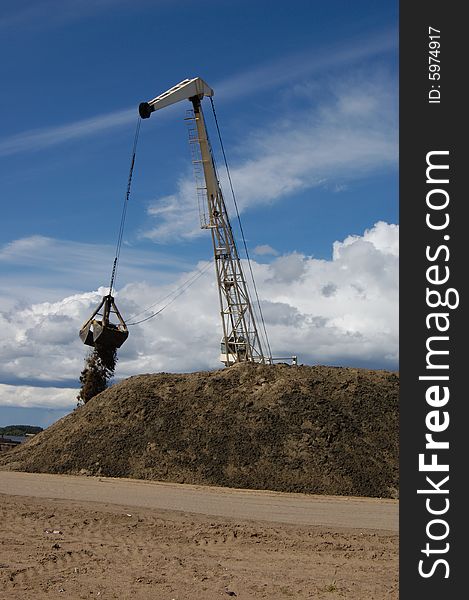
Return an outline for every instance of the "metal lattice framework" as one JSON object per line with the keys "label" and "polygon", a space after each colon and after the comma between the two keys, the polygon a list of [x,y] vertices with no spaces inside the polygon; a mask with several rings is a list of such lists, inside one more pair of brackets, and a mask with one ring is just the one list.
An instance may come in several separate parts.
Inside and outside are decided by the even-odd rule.
{"label": "metal lattice framework", "polygon": [[211,231],[223,330],[222,346],[220,359],[227,366],[239,362],[247,361],[265,363],[273,360],[264,355],[256,324],[253,308],[222,192],[218,179],[201,106],[201,99],[206,96],[211,98],[215,92],[199,77],[184,80],[148,102],[140,102],[139,113],[142,119],[149,118],[152,113],[182,100],[190,100],[193,106],[189,119],[189,132],[197,189],[201,227]]}
{"label": "metal lattice framework", "polygon": [[196,181],[201,227],[211,231],[222,321],[223,331],[221,360],[227,365],[243,361],[266,362],[256,324],[254,313],[241,263],[216,170],[207,133],[200,100],[198,96],[190,98],[194,107],[186,119],[189,124],[189,138]]}

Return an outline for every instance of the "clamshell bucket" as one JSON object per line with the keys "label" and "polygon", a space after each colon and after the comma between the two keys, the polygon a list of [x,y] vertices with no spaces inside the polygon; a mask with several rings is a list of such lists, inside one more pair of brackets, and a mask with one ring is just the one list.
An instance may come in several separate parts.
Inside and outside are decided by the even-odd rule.
{"label": "clamshell bucket", "polygon": [[[79,335],[84,344],[91,346],[97,346],[111,348],[118,348],[124,343],[128,336],[128,329],[115,304],[114,299],[111,295],[104,296],[100,304],[89,319],[85,323],[80,330]],[[109,318],[111,313],[116,315],[119,322],[118,324],[110,323]],[[96,319],[99,315],[102,319]]]}

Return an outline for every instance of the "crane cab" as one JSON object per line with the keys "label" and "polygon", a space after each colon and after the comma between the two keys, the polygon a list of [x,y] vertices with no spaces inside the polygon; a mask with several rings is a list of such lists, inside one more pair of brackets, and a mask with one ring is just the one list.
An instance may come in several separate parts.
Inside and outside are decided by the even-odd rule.
{"label": "crane cab", "polygon": [[226,367],[236,363],[248,360],[246,348],[246,343],[243,337],[237,337],[231,336],[227,342],[225,338],[222,339],[220,349],[220,361],[225,364]]}

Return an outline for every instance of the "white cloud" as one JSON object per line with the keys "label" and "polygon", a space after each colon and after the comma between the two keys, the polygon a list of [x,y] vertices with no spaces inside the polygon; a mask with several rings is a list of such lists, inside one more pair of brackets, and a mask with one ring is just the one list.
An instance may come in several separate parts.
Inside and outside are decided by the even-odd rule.
{"label": "white cloud", "polygon": [[260,256],[269,255],[273,255],[275,256],[279,254],[276,250],[269,245],[268,244],[264,244],[255,247],[253,253]]}
{"label": "white cloud", "polygon": [[[51,238],[39,235],[35,235],[12,241],[0,248],[0,310],[26,304],[34,297],[35,302],[53,298],[61,298],[88,289],[90,285],[97,287],[109,282],[112,262],[116,247],[103,244],[92,244]],[[125,246],[121,252],[117,281],[118,285],[124,285],[130,282],[143,281],[154,283],[173,280],[175,272],[193,268],[193,263],[153,248],[149,250]]]}
{"label": "white cloud", "polygon": [[0,141],[0,156],[7,156],[28,151],[35,151],[40,150],[66,142],[94,135],[97,133],[112,129],[136,121],[138,116],[137,109],[135,108],[116,111],[110,113],[89,118],[58,126],[26,131],[9,137]]}
{"label": "white cloud", "polygon": [[191,238],[200,234],[200,218],[197,204],[194,179],[192,173],[184,177],[180,177],[177,184],[177,193],[161,198],[156,203],[151,203],[146,212],[155,225],[150,229],[142,232],[142,237],[161,242],[171,241],[173,237],[182,237]]}
{"label": "white cloud", "polygon": [[367,38],[348,40],[346,44],[316,48],[312,51],[302,51],[270,62],[255,66],[243,72],[218,82],[214,87],[216,94],[216,98],[229,99],[233,98],[238,99],[246,95],[251,95],[259,91],[289,84],[290,89],[305,79],[322,72],[327,71],[366,59],[371,59],[376,56],[390,51],[395,52],[398,44],[398,35],[396,29],[387,29]]}
{"label": "white cloud", "polygon": [[[351,236],[334,244],[333,260],[320,260],[296,253],[278,257],[270,264],[252,263],[274,356],[298,355],[301,363],[371,365],[396,369],[398,353],[398,226],[380,222],[360,236]],[[6,396],[22,406],[32,405],[30,392],[23,394],[21,384],[39,381],[51,385],[58,382],[71,386],[71,381],[78,381],[86,350],[78,338],[78,329],[106,292],[105,288],[92,292],[71,295],[56,302],[31,303],[22,307],[1,312],[0,378],[11,383],[18,381],[17,396]],[[146,372],[169,371],[179,372],[220,367],[218,356],[220,337],[219,309],[213,265],[175,302],[154,319],[130,328],[130,336],[120,350],[116,376],[120,378]],[[141,281],[124,287],[116,297],[117,306],[127,320],[195,275],[195,271],[178,276],[171,284],[156,285]],[[49,406],[67,406],[63,391],[50,394]],[[167,298],[152,310],[162,307]],[[45,393],[38,389],[36,398]],[[207,264],[200,263],[199,270]]]}
{"label": "white cloud", "polygon": [[[362,238],[363,242],[370,242],[376,249],[385,254],[391,254],[395,256],[399,256],[399,244],[398,225],[388,224],[384,222],[380,221],[370,230],[366,230]],[[353,245],[360,240],[360,236],[349,236],[342,242],[334,242],[333,247],[333,254],[334,258],[340,258],[341,254],[346,247]]]}
{"label": "white cloud", "polygon": [[305,256],[296,252],[294,252],[277,258],[271,265],[272,276],[272,280],[280,283],[287,284],[300,279],[305,274],[307,266],[307,260]]}
{"label": "white cloud", "polygon": [[[332,83],[322,93],[319,105],[314,94],[308,91],[309,107],[288,111],[271,122],[269,128],[243,133],[243,143],[231,153],[239,159],[231,165],[231,174],[240,210],[257,205],[267,204],[305,190],[324,185],[334,188],[345,180],[351,181],[367,176],[371,172],[395,167],[397,162],[397,98],[393,83],[379,74],[363,76],[358,74]],[[191,172],[179,178],[175,193],[156,200],[150,206],[147,214],[155,219],[155,225],[142,235],[155,240],[189,238],[199,234],[195,187]],[[306,91],[299,84],[291,93],[292,102]],[[221,183],[225,190],[230,189],[223,172],[219,172]]]}
{"label": "white cloud", "polygon": [[[395,30],[386,30],[365,40],[361,39],[349,40],[345,46],[315,48],[259,65],[215,83],[216,97],[225,102],[233,101],[254,93],[290,84],[290,89],[294,89],[299,81],[314,74],[374,57],[390,51],[396,52],[397,44],[397,35]],[[0,156],[7,156],[19,153],[35,151],[105,132],[130,123],[137,119],[137,106],[134,106],[55,126],[24,131],[0,140]],[[120,4],[128,4],[130,0],[104,0],[97,4],[88,0],[79,3],[61,0],[47,0],[0,18],[0,29],[28,25],[61,24],[104,9],[109,5],[114,9]],[[169,107],[157,118],[160,120],[176,113]],[[150,95],[160,93],[165,90],[154,90]],[[351,102],[349,109],[354,108]]]}
{"label": "white cloud", "polygon": [[78,388],[37,387],[22,385],[17,386],[0,383],[0,406],[30,407],[51,408],[61,407],[66,408],[74,408],[77,404],[77,400]]}

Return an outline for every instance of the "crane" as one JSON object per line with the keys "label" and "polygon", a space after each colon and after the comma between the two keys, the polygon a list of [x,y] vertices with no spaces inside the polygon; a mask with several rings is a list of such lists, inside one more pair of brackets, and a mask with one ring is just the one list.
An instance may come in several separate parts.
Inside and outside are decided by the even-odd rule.
{"label": "crane", "polygon": [[212,241],[222,324],[222,335],[220,360],[227,366],[242,362],[271,363],[273,359],[264,353],[248,288],[217,173],[202,109],[202,98],[207,97],[213,98],[214,91],[205,81],[198,77],[184,80],[150,101],[140,103],[139,112],[141,119],[147,119],[154,112],[183,100],[188,100],[193,104],[188,119],[193,125],[189,131],[189,140],[191,144],[201,219],[201,228],[210,230]]}

